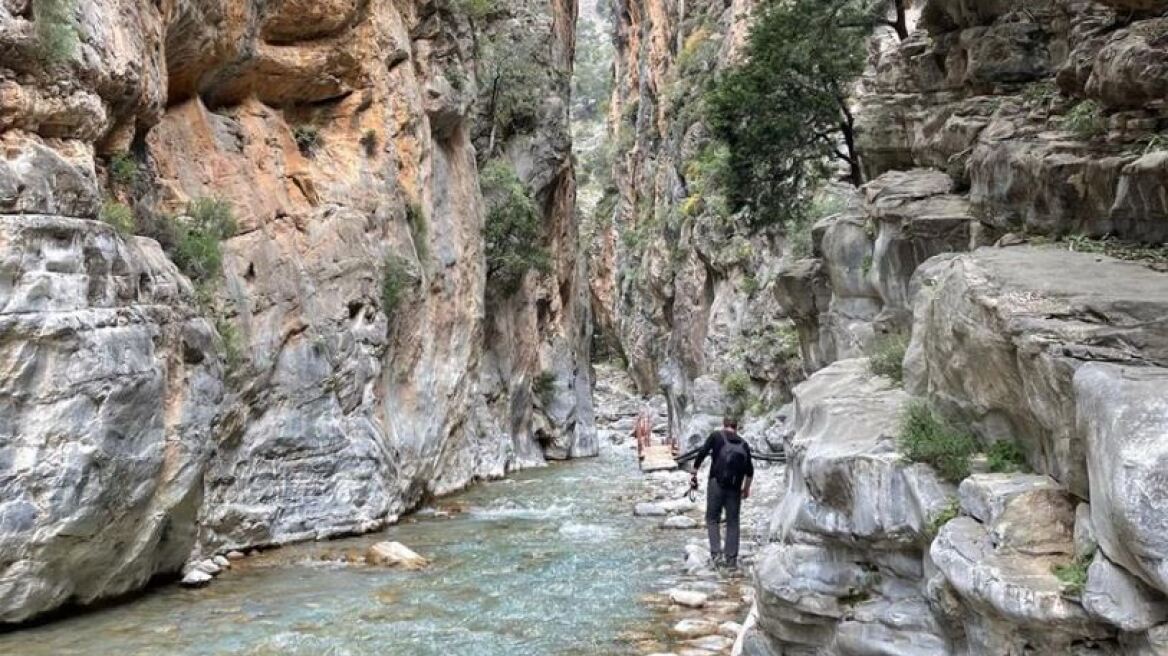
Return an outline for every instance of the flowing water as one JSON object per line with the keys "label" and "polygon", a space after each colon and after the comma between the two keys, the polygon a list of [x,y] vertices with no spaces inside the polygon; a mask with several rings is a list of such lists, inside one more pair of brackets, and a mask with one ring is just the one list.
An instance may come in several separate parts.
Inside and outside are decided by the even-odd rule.
{"label": "flowing water", "polygon": [[[245,654],[251,656],[489,654],[525,655],[619,654],[631,651],[620,634],[652,626],[652,611],[637,599],[664,586],[681,553],[676,534],[656,528],[656,520],[631,517],[631,500],[642,487],[632,454],[623,450],[596,458],[519,473],[510,479],[479,485],[465,493],[447,498],[386,530],[358,538],[286,547],[246,559],[203,590],[164,586],[126,603],[0,636],[0,654],[27,656],[83,654],[93,656]],[[398,540],[434,561],[426,571],[408,572],[342,564],[335,559],[381,540]]]}

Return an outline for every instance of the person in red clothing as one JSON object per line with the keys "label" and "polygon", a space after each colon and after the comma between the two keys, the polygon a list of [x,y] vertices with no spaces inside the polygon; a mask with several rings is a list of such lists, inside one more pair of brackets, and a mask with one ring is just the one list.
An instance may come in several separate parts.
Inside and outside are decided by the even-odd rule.
{"label": "person in red clothing", "polygon": [[[696,486],[698,473],[705,458],[711,457],[707,494],[706,520],[711,558],[715,566],[724,566],[731,569],[737,568],[740,528],[740,511],[741,501],[748,498],[754,473],[750,448],[738,433],[738,422],[736,418],[728,416],[723,419],[723,428],[710,434],[696,456],[694,472],[691,477],[691,484]],[[723,549],[720,523],[724,512],[726,525],[725,544]]]}

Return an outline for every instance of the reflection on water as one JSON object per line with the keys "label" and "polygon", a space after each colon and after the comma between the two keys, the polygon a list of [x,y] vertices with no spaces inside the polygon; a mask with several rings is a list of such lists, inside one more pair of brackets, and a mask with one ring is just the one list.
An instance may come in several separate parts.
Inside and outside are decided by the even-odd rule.
{"label": "reflection on water", "polygon": [[[203,590],[164,587],[128,603],[42,626],[0,635],[0,654],[114,656],[141,654],[333,655],[520,654],[620,654],[629,650],[616,639],[623,630],[643,628],[650,615],[636,600],[641,594],[662,587],[659,565],[679,557],[677,535],[656,529],[654,520],[631,518],[629,498],[640,485],[632,459],[623,453],[518,474],[514,479],[480,485],[380,533],[352,539],[287,547],[245,561]],[[385,539],[399,540],[434,562],[423,572],[401,572],[343,564],[344,555]]]}

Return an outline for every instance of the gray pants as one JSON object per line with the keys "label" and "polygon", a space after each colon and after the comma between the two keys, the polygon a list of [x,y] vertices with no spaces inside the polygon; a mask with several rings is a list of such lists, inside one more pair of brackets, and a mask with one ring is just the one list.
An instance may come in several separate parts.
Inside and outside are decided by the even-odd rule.
{"label": "gray pants", "polygon": [[[707,504],[705,518],[707,526],[711,557],[715,559],[723,555],[729,563],[737,560],[739,545],[741,489],[723,489],[713,477],[708,481]],[[724,551],[722,547],[720,524],[724,510],[725,514],[726,530]]]}

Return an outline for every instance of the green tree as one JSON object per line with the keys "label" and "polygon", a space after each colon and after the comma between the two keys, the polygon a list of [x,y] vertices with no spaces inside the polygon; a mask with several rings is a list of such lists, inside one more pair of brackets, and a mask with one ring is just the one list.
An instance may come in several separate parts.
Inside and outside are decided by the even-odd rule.
{"label": "green tree", "polygon": [[509,162],[504,159],[494,159],[484,167],[481,177],[483,194],[487,204],[485,231],[486,254],[488,277],[508,296],[519,289],[524,275],[530,270],[549,271],[551,266],[550,258],[543,244],[544,238],[539,208]]}
{"label": "green tree", "polygon": [[862,185],[863,177],[855,137],[855,120],[849,105],[849,90],[866,65],[865,41],[873,27],[873,4],[859,0],[768,0],[757,12],[742,61],[720,77],[707,95],[708,118],[714,134],[730,148],[725,175],[732,209],[751,208],[751,222],[758,226],[804,219],[813,189],[830,173],[830,162],[835,158],[848,164],[850,182]]}

